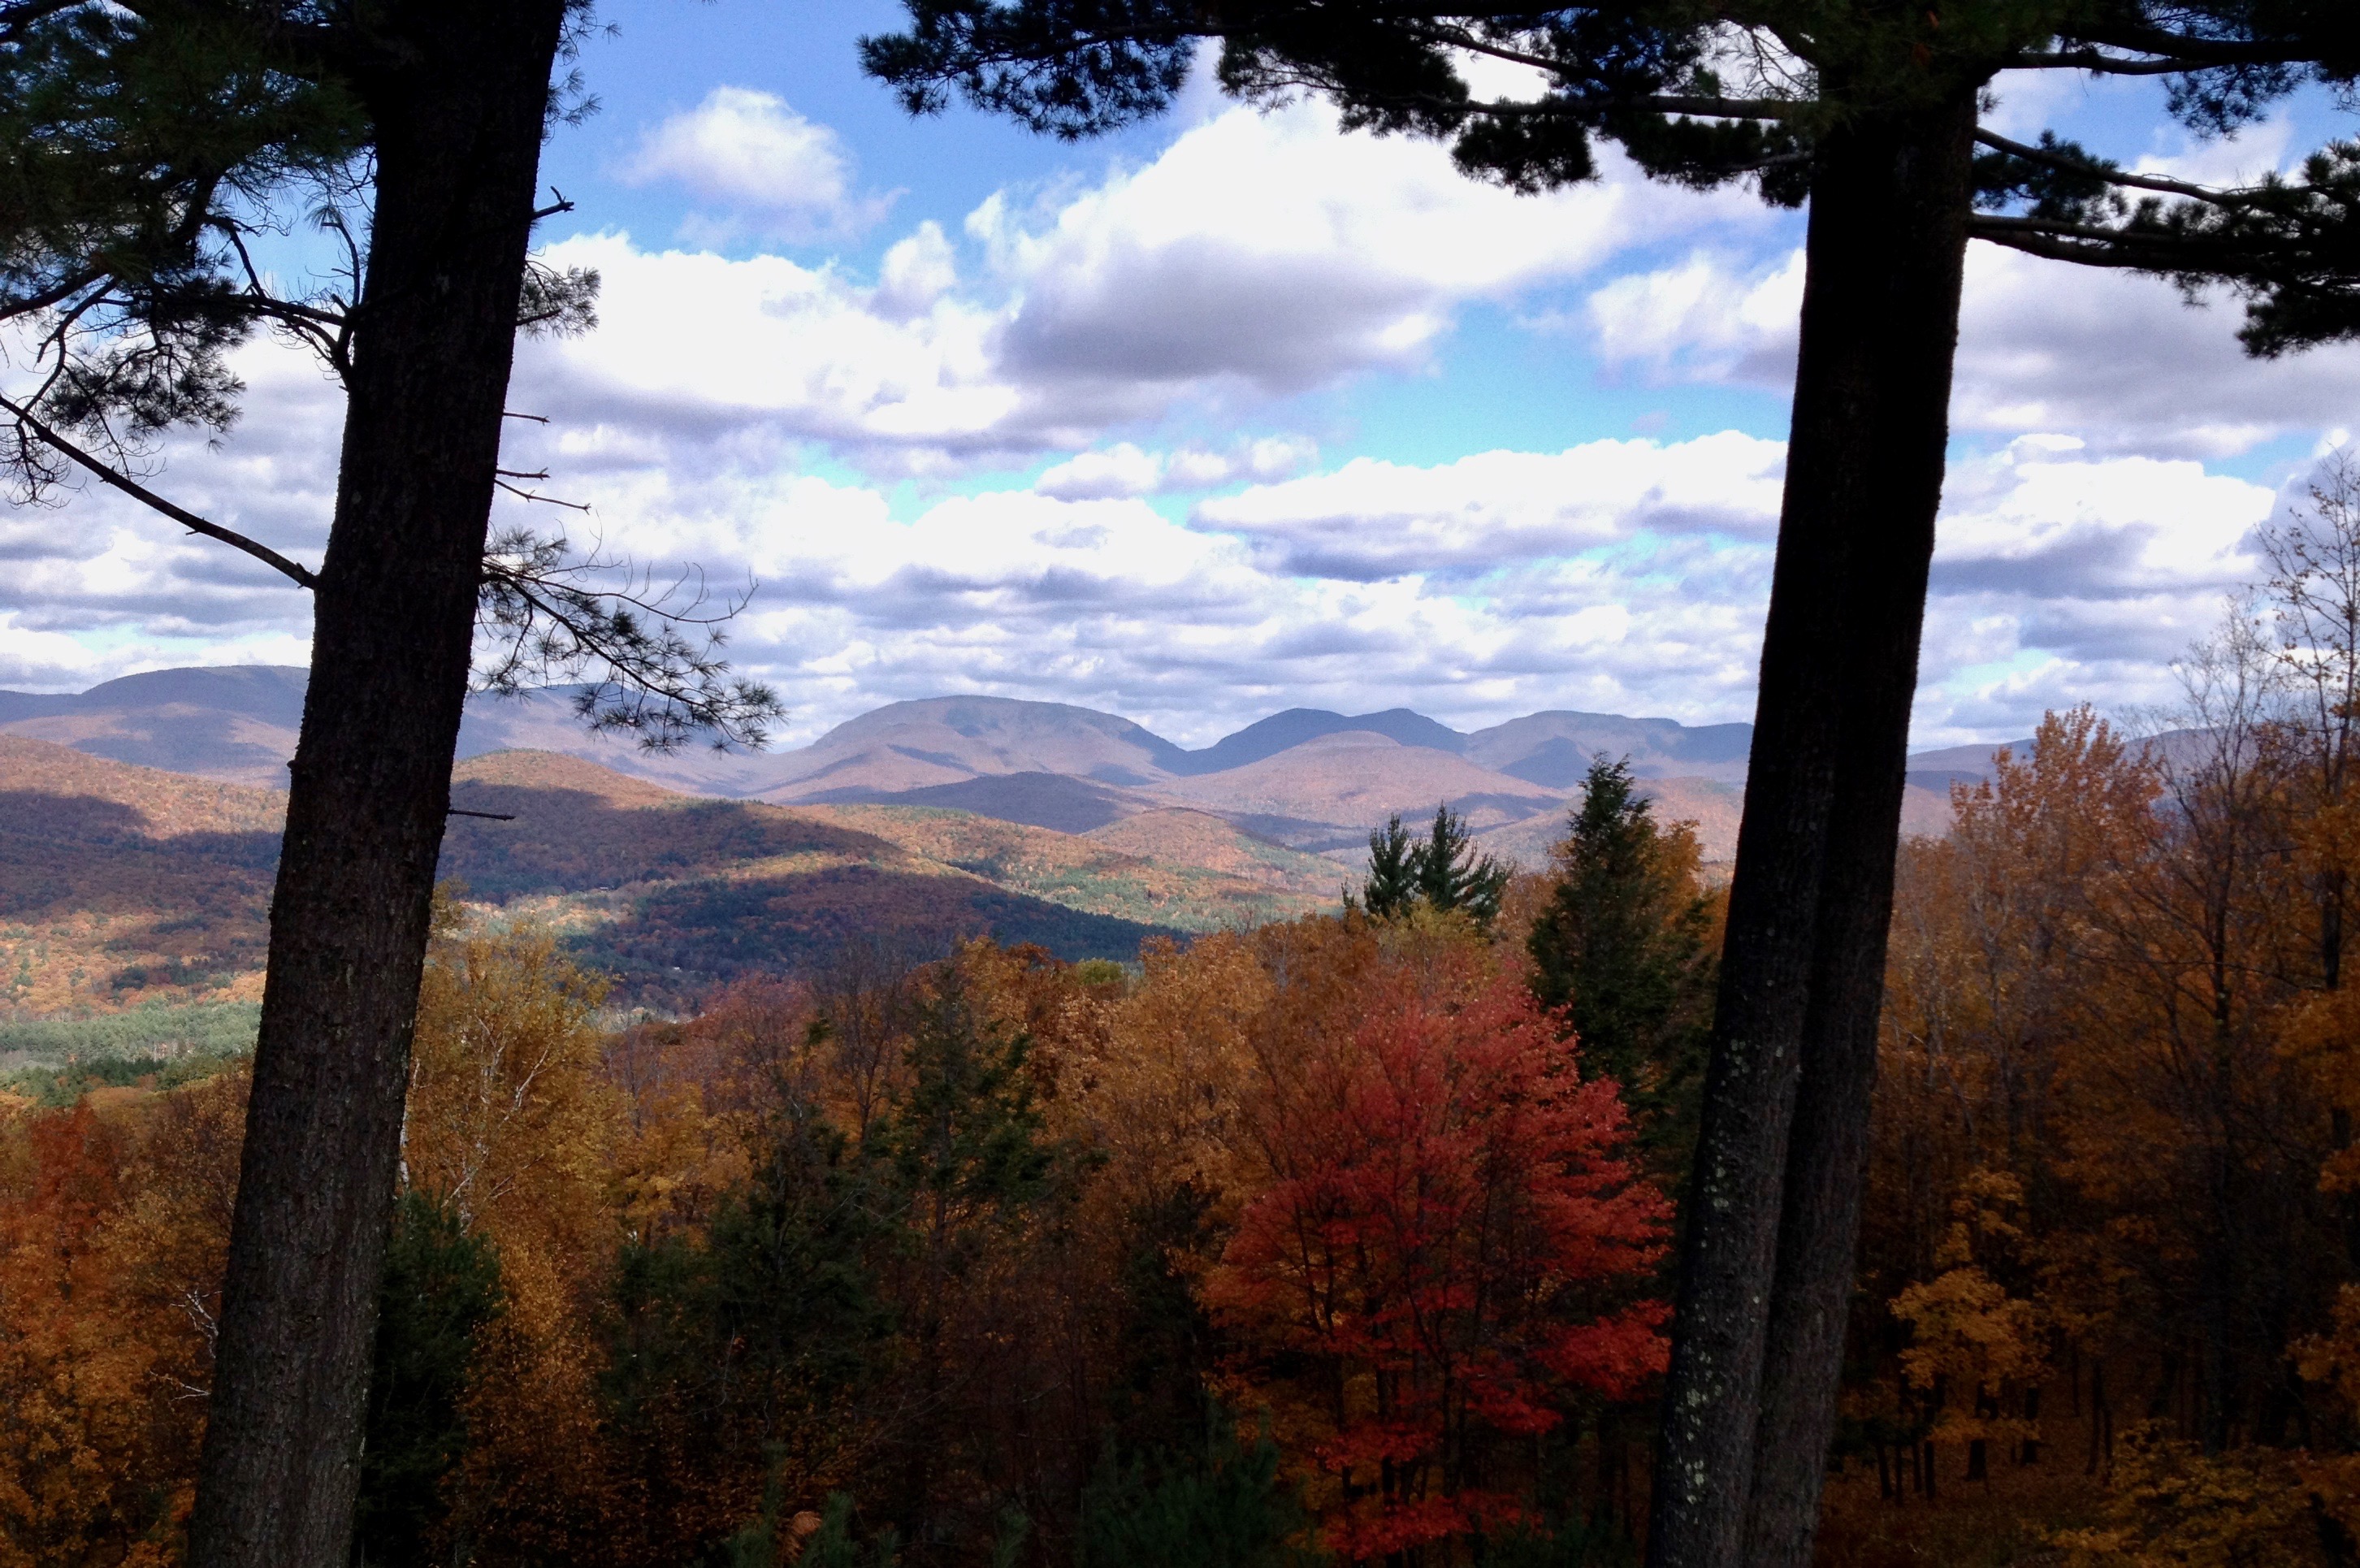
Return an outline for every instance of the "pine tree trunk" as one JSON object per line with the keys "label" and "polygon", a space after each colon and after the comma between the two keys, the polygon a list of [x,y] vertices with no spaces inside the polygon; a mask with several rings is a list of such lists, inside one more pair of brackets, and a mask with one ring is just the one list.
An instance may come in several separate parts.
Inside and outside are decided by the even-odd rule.
{"label": "pine tree trunk", "polygon": [[331,1568],[347,1562],[376,1299],[391,1216],[404,1087],[456,733],[466,687],[475,609],[553,60],[563,18],[562,0],[396,0],[359,46],[374,61],[355,72],[377,129],[374,230],[355,339],[335,516],[315,598],[314,651],[272,909],[268,968],[190,1553],[191,1568]]}
{"label": "pine tree trunk", "polygon": [[1826,135],[1818,151],[1808,225],[1807,281],[1783,510],[1703,1119],[1691,1193],[1649,1548],[1653,1568],[1747,1568],[1809,1563],[1851,1285],[1909,718],[1943,462],[1969,202],[1973,96],[1912,115],[1860,116]]}

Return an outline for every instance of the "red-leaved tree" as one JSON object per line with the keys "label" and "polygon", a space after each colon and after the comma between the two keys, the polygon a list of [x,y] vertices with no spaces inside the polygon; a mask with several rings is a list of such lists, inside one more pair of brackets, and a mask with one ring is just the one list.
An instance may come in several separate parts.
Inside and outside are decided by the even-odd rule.
{"label": "red-leaved tree", "polygon": [[1622,1157],[1630,1134],[1616,1084],[1578,1075],[1573,1048],[1513,979],[1439,996],[1404,973],[1364,991],[1359,1028],[1329,1032],[1288,1070],[1270,1072],[1258,1130],[1274,1179],[1248,1204],[1206,1291],[1213,1311],[1247,1349],[1240,1376],[1312,1464],[1326,1546],[1347,1561],[1375,1559],[1517,1519],[1516,1470],[1579,1393],[1622,1398],[1666,1366],[1665,1302],[1638,1298],[1664,1248],[1669,1204]]}

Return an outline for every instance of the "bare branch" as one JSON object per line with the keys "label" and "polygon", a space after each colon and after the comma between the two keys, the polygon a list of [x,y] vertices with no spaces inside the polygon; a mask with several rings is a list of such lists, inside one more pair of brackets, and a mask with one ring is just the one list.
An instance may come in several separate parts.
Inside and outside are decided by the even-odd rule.
{"label": "bare branch", "polygon": [[565,509],[586,512],[592,510],[588,503],[574,503],[524,489],[501,478],[495,478],[496,487],[528,502],[552,505]]}
{"label": "bare branch", "polygon": [[105,484],[178,522],[191,532],[217,540],[253,556],[306,588],[316,588],[319,580],[314,573],[257,541],[193,514],[149,490],[56,433],[16,402],[0,396],[0,410],[5,410],[43,444],[49,445]]}
{"label": "bare branch", "polygon": [[2100,74],[2128,76],[2182,74],[2207,68],[2204,63],[2182,58],[2126,57],[2104,53],[2093,48],[2049,51],[2025,51],[2006,58],[2004,68],[2028,70],[2059,69],[2082,70]]}
{"label": "bare branch", "polygon": [[2029,162],[2087,176],[2114,185],[2173,194],[2214,204],[2228,204],[2245,193],[2241,192],[2218,190],[2163,177],[2136,174],[2019,142],[1979,127],[1974,137],[1980,144]]}

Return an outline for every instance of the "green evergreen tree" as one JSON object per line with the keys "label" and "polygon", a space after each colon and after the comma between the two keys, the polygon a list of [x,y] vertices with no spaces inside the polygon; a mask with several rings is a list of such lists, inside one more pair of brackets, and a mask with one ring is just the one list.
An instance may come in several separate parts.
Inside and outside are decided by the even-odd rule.
{"label": "green evergreen tree", "polygon": [[1549,903],[1529,936],[1535,997],[1546,1006],[1566,1008],[1579,1042],[1584,1072],[1621,1082],[1652,1168],[1675,1182],[1685,1174],[1694,1139],[1718,973],[1713,951],[1714,899],[1699,886],[1698,846],[1684,826],[1667,829],[1656,821],[1626,763],[1600,758],[1589,769],[1581,806],[1571,816],[1569,835],[1556,850],[1557,881]]}
{"label": "green evergreen tree", "polygon": [[1511,874],[1509,868],[1478,850],[1472,835],[1461,816],[1445,806],[1438,806],[1426,841],[1415,850],[1414,868],[1420,897],[1433,910],[1463,912],[1487,928],[1496,917]]}
{"label": "green evergreen tree", "polygon": [[502,1310],[498,1260],[489,1240],[465,1232],[454,1210],[413,1189],[399,1201],[380,1292],[351,1559],[360,1567],[409,1568],[427,1563],[432,1532],[446,1513],[441,1482],[464,1453],[467,1438],[462,1402],[477,1333]]}
{"label": "green evergreen tree", "polygon": [[1415,839],[1397,814],[1370,838],[1370,871],[1358,901],[1347,895],[1347,905],[1382,919],[1402,918],[1421,906],[1442,912],[1461,912],[1487,929],[1497,916],[1512,871],[1478,849],[1463,817],[1447,806],[1438,806],[1426,839]]}
{"label": "green evergreen tree", "polygon": [[1234,1418],[1216,1404],[1207,1410],[1203,1452],[1192,1456],[1160,1455],[1153,1464],[1141,1457],[1122,1464],[1109,1442],[1083,1494],[1076,1543],[1076,1568],[1303,1568],[1325,1559],[1295,1543],[1309,1523],[1292,1488],[1278,1477],[1280,1453],[1265,1429],[1250,1450],[1237,1442]]}
{"label": "green evergreen tree", "polygon": [[1384,828],[1370,835],[1370,869],[1358,902],[1347,894],[1347,907],[1359,907],[1378,919],[1394,919],[1407,915],[1418,897],[1415,844],[1398,814],[1394,814]]}
{"label": "green evergreen tree", "polygon": [[701,1244],[683,1234],[627,1244],[619,1255],[610,1300],[608,1393],[620,1418],[629,1422],[660,1407],[683,1408],[705,1420],[717,1447],[746,1456],[748,1444],[769,1444],[824,1410],[869,1375],[893,1322],[878,1281],[875,1253],[893,1234],[875,1173],[808,1096],[790,1091],[769,1121],[751,1183],[721,1201]]}

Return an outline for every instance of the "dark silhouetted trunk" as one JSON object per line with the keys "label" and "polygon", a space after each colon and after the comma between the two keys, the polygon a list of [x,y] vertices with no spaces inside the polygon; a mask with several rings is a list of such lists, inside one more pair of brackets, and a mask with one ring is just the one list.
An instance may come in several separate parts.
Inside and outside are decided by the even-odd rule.
{"label": "dark silhouetted trunk", "polygon": [[368,60],[354,72],[377,127],[375,219],[355,341],[335,517],[316,596],[312,663],[272,911],[268,970],[189,1561],[193,1568],[328,1568],[347,1561],[377,1288],[391,1219],[405,1080],[455,739],[467,683],[475,608],[562,7],[558,0],[396,0],[352,46]]}
{"label": "dark silhouetted trunk", "polygon": [[1862,116],[1827,135],[1817,156],[1808,226],[1807,282],[1783,511],[1699,1146],[1691,1184],[1681,1291],[1658,1459],[1649,1561],[1656,1568],[1808,1564],[1833,1409],[1853,1259],[1911,700],[1941,479],[1970,192],[1972,96],[1908,116]]}

